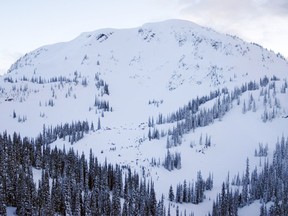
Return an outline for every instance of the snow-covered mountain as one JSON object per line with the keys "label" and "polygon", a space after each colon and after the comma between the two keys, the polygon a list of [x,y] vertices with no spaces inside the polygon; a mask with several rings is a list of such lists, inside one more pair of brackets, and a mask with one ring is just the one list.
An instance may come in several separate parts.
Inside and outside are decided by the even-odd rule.
{"label": "snow-covered mountain", "polygon": [[[269,145],[268,158],[272,156],[274,145],[281,136],[288,136],[287,126],[288,104],[287,85],[288,63],[283,57],[256,44],[248,43],[234,36],[220,34],[212,30],[187,21],[177,20],[169,20],[163,22],[146,24],[140,27],[131,29],[103,29],[82,34],[73,41],[44,46],[25,55],[12,65],[7,74],[0,78],[0,131],[6,131],[11,134],[15,131],[23,136],[35,137],[43,131],[43,125],[47,128],[84,120],[93,124],[96,130],[91,130],[79,140],[73,140],[72,147],[80,153],[84,152],[88,158],[90,148],[100,161],[107,161],[130,167],[139,172],[145,172],[146,178],[152,178],[158,195],[164,194],[167,207],[169,185],[175,186],[185,180],[196,182],[198,170],[206,178],[212,172],[214,179],[214,188],[206,193],[206,198],[202,204],[177,204],[181,210],[193,211],[197,215],[204,215],[212,211],[212,203],[229,173],[231,178],[238,173],[242,174],[245,169],[245,160],[249,157],[251,169],[259,165],[259,157],[253,156],[260,143]],[[167,157],[167,146],[169,142],[169,153],[181,154],[181,166],[169,171],[162,165]],[[71,139],[58,138],[49,145],[70,148]],[[245,207],[239,210],[239,215],[247,215],[247,211],[259,211],[260,202],[256,202],[250,207]]]}

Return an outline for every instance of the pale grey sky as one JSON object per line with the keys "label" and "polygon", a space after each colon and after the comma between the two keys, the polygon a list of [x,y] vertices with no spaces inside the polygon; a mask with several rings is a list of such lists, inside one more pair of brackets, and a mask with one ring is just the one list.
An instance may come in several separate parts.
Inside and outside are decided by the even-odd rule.
{"label": "pale grey sky", "polygon": [[284,0],[172,0],[72,0],[49,0],[45,1],[33,0],[0,0],[0,74],[5,73],[12,63],[16,61],[20,56],[41,46],[64,41],[68,41],[73,39],[83,32],[104,28],[125,28],[136,27],[148,22],[162,21],[168,19],[183,19],[192,21],[200,25],[210,27],[220,32],[235,35],[249,42],[255,42],[262,45],[266,48],[271,49],[288,57],[288,2]]}

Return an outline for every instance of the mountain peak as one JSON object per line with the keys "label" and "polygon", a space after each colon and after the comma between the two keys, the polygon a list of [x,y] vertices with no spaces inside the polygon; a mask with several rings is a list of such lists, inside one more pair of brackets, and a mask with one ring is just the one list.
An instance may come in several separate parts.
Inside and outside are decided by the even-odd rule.
{"label": "mountain peak", "polygon": [[201,26],[191,21],[179,19],[169,19],[167,20],[156,22],[145,23],[143,26],[159,26],[174,27],[187,27],[191,28],[196,27],[201,27]]}
{"label": "mountain peak", "polygon": [[210,29],[202,27],[192,22],[183,20],[172,19],[160,22],[152,23],[147,23],[140,27],[128,29],[101,29],[96,31],[84,33],[75,39],[69,42],[46,46],[40,48],[24,56],[11,66],[9,76],[14,72],[16,76],[26,76],[30,79],[34,76],[43,76],[49,79],[56,76],[67,76],[72,77],[75,71],[81,72],[81,74],[91,74],[91,71],[102,71],[103,74],[109,71],[116,73],[116,71],[126,71],[126,75],[132,73],[137,76],[155,78],[155,73],[166,80],[166,87],[171,90],[183,85],[193,85],[201,83],[205,83],[209,86],[217,86],[231,81],[242,79],[247,76],[252,79],[258,76],[255,72],[255,68],[257,68],[257,72],[266,75],[273,71],[278,71],[283,74],[283,68],[287,68],[287,62],[283,59],[257,45],[247,43],[236,37],[233,37],[218,33]]}

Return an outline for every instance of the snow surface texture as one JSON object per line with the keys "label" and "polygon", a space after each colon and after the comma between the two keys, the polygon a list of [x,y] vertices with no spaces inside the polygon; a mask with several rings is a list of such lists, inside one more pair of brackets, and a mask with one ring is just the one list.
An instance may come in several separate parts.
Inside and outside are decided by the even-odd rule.
{"label": "snow surface texture", "polygon": [[[254,151],[260,143],[269,145],[268,157],[271,157],[276,140],[283,135],[287,137],[288,118],[282,118],[288,115],[288,94],[280,91],[288,76],[288,63],[283,57],[254,44],[250,44],[234,36],[224,35],[190,22],[177,20],[169,20],[164,22],[147,24],[134,29],[104,29],[82,34],[72,41],[42,47],[25,55],[12,65],[8,73],[0,78],[0,131],[18,132],[23,136],[35,137],[42,131],[43,125],[54,126],[78,120],[92,122],[97,129],[98,118],[101,122],[101,129],[86,134],[83,139],[74,144],[73,148],[88,155],[90,148],[99,159],[130,166],[139,171],[145,170],[145,175],[155,181],[155,188],[158,196],[164,195],[168,206],[168,191],[171,184],[174,188],[185,179],[189,181],[196,180],[197,172],[201,170],[203,177],[207,179],[209,172],[214,174],[214,189],[206,193],[206,200],[198,205],[188,204],[177,204],[181,210],[193,211],[197,215],[206,215],[212,208],[212,203],[229,173],[233,176],[244,171],[246,158],[250,159],[250,167],[259,166],[259,157],[254,157]],[[166,138],[148,140],[148,117],[156,118],[160,112],[165,116],[187,104],[191,99],[207,95],[211,92],[226,87],[229,91],[251,81],[258,82],[266,76],[270,79],[276,75],[275,90],[269,110],[277,105],[275,97],[280,104],[276,117],[264,123],[261,117],[266,110],[260,88],[252,92],[246,92],[241,95],[239,106],[234,100],[232,109],[221,120],[183,135],[181,145],[171,148],[170,152],[180,152],[182,157],[182,166],[180,170],[168,171],[162,166],[151,166],[151,159],[155,158],[163,163],[166,153]],[[247,105],[251,93],[255,100],[256,110],[243,113],[243,103]],[[259,212],[258,204],[240,210],[238,215],[246,215]],[[95,105],[95,98],[100,101],[108,101],[112,111],[105,112]],[[207,149],[200,145],[199,138],[206,135],[211,136],[212,145]],[[70,146],[68,140],[58,139],[51,145]],[[163,130],[172,129],[175,123],[154,126]],[[199,106],[208,108],[213,106],[214,100]],[[109,95],[105,91],[101,81],[109,86]]]}

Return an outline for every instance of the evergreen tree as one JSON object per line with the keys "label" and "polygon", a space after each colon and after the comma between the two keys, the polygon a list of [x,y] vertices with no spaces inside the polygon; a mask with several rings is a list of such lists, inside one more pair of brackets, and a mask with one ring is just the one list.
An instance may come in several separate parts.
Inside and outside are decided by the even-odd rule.
{"label": "evergreen tree", "polygon": [[247,204],[249,200],[248,201],[249,197],[248,199],[249,193],[248,194],[249,190],[249,187],[248,189],[250,182],[249,166],[249,160],[247,157],[246,163],[246,167],[245,176],[243,180],[242,195],[242,204],[245,205]]}
{"label": "evergreen tree", "polygon": [[7,215],[6,212],[6,205],[5,194],[3,188],[3,179],[0,173],[0,215],[6,216]]}
{"label": "evergreen tree", "polygon": [[120,193],[120,191],[121,193],[120,188],[116,187],[113,189],[112,204],[112,215],[119,216],[121,215],[121,208]]}
{"label": "evergreen tree", "polygon": [[164,198],[162,194],[161,200],[158,202],[157,207],[156,215],[159,216],[164,216],[165,215],[164,202]]}
{"label": "evergreen tree", "polygon": [[90,205],[90,210],[92,215],[100,215],[99,198],[99,191],[97,187],[98,184],[96,183],[99,181],[95,181],[95,188],[94,186],[91,194]]}
{"label": "evergreen tree", "polygon": [[184,180],[183,187],[183,202],[186,203],[188,202],[188,195],[187,184],[186,180]]}
{"label": "evergreen tree", "polygon": [[40,206],[41,209],[41,207],[45,208],[47,207],[48,201],[50,198],[49,180],[49,175],[47,170],[42,170],[42,177],[39,185],[38,194],[38,202]]}
{"label": "evergreen tree", "polygon": [[245,114],[247,111],[245,100],[244,100],[242,109],[242,113]]}
{"label": "evergreen tree", "polygon": [[60,214],[64,214],[65,210],[64,196],[63,196],[62,192],[62,188],[61,183],[59,177],[56,177],[55,181],[54,179],[52,185],[51,197],[51,201],[53,208],[54,206],[54,211]]}
{"label": "evergreen tree", "polygon": [[101,125],[100,118],[98,118],[97,129],[98,130],[102,129],[101,128]]}
{"label": "evergreen tree", "polygon": [[128,211],[128,205],[126,200],[125,200],[123,205],[122,216],[129,216]]}
{"label": "evergreen tree", "polygon": [[36,169],[40,169],[42,166],[42,157],[43,159],[42,150],[43,141],[42,139],[42,135],[41,135],[37,138],[36,143],[35,158],[35,167]]}
{"label": "evergreen tree", "polygon": [[149,204],[150,214],[154,216],[155,214],[156,216],[156,210],[157,206],[156,208],[157,204],[156,195],[154,188],[154,184],[155,183],[151,182],[151,187],[150,191]]}
{"label": "evergreen tree", "polygon": [[91,214],[90,205],[90,197],[87,190],[85,190],[84,193],[84,197],[83,204],[82,208],[81,215],[88,216],[92,215]]}
{"label": "evergreen tree", "polygon": [[95,131],[93,122],[92,121],[91,126],[90,128],[92,129],[90,130],[94,132]]}
{"label": "evergreen tree", "polygon": [[197,176],[197,180],[195,184],[195,197],[196,195],[195,199],[196,203],[197,204],[203,201],[204,197],[204,192],[205,184],[200,171],[198,171]]}
{"label": "evergreen tree", "polygon": [[71,200],[71,185],[69,179],[67,179],[67,177],[62,180],[64,180],[63,185],[64,183],[63,188],[64,198],[65,214],[66,216],[71,215],[72,215]]}
{"label": "evergreen tree", "polygon": [[33,186],[32,185],[28,183],[34,180],[33,179],[29,179],[29,176],[27,175],[26,174],[22,168],[20,171],[19,169],[19,179],[18,183],[17,196],[19,199],[17,205],[16,213],[19,215],[33,215],[33,205],[31,197],[32,194],[29,192],[33,189],[29,187]]}
{"label": "evergreen tree", "polygon": [[175,198],[173,190],[172,185],[170,185],[169,192],[169,199],[171,202],[174,201],[174,197]]}

